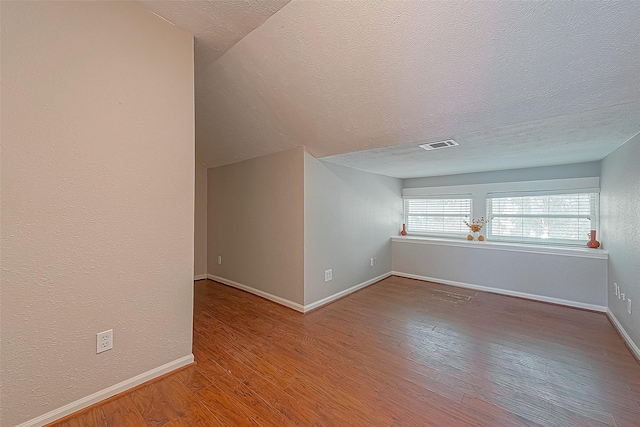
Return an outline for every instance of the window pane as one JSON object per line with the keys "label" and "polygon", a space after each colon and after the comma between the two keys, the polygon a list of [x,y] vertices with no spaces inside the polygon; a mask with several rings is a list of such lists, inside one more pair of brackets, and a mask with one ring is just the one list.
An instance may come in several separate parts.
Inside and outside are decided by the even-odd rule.
{"label": "window pane", "polygon": [[404,207],[405,209],[405,222],[407,226],[407,232],[414,234],[432,234],[454,236],[467,235],[468,229],[464,223],[464,220],[469,218],[471,211],[471,199],[463,199],[455,198],[453,199],[405,199]]}
{"label": "window pane", "polygon": [[590,194],[587,193],[583,194],[515,197],[493,198],[489,199],[491,204],[491,213],[495,215],[581,215],[587,216],[590,215],[594,206],[595,198],[595,194]]}

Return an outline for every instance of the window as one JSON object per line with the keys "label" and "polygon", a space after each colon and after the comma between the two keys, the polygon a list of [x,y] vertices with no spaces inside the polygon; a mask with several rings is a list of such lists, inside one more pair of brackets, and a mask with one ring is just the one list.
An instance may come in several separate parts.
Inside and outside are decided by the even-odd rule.
{"label": "window", "polygon": [[406,198],[404,201],[404,215],[408,234],[422,234],[458,237],[468,234],[468,228],[463,222],[471,217],[471,200],[469,196],[461,197],[443,198]]}
{"label": "window", "polygon": [[488,225],[487,236],[489,240],[502,240],[535,243],[553,243],[582,245],[589,240],[588,235],[590,230],[597,228],[598,192],[585,193],[559,194],[511,195],[488,194],[487,200],[488,217],[490,221]]}

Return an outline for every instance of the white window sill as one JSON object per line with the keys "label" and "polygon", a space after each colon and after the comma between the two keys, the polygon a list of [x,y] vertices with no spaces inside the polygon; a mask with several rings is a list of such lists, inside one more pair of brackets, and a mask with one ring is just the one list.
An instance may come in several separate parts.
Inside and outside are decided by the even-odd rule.
{"label": "white window sill", "polygon": [[594,249],[582,247],[546,246],[542,245],[517,243],[482,241],[471,241],[460,239],[456,239],[416,236],[395,236],[391,238],[392,242],[418,244],[462,247],[485,250],[494,250],[523,252],[537,254],[549,254],[553,255],[577,257],[601,259],[608,259],[608,252],[601,249]]}

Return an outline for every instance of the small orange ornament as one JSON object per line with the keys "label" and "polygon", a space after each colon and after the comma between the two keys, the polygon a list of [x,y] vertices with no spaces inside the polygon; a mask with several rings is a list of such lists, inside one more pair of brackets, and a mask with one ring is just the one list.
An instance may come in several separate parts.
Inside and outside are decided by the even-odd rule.
{"label": "small orange ornament", "polygon": [[483,241],[485,240],[484,236],[480,235],[478,238],[479,241]]}
{"label": "small orange ornament", "polygon": [[591,230],[590,233],[590,240],[587,244],[588,247],[591,248],[596,249],[600,246],[600,242],[596,240],[596,230]]}
{"label": "small orange ornament", "polygon": [[473,239],[473,237],[471,234],[467,236],[467,239],[470,241],[474,240]]}

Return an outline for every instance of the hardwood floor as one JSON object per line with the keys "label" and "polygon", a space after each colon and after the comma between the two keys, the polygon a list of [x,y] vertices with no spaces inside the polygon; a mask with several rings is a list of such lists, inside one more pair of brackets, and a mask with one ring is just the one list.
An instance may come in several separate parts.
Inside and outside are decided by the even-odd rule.
{"label": "hardwood floor", "polygon": [[196,364],[87,409],[52,425],[61,426],[485,426],[599,426],[640,427],[640,367],[605,316],[601,314],[396,277],[390,277],[329,305],[304,315],[244,292],[208,280],[195,282],[194,325],[194,352]]}

